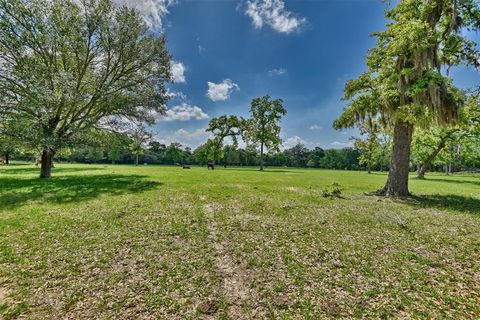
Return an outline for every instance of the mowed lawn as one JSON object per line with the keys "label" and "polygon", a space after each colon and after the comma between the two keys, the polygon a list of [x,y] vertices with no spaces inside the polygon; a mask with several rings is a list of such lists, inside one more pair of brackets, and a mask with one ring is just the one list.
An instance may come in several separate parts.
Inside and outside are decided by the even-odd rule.
{"label": "mowed lawn", "polygon": [[[387,174],[343,171],[285,169],[271,168],[261,173],[255,168],[217,168],[214,172],[197,166],[188,171],[177,167],[150,166],[73,165],[59,164],[53,171],[54,178],[45,182],[37,178],[38,169],[31,165],[0,166],[0,318],[18,319],[317,319],[340,318],[435,318],[480,319],[480,175],[429,175],[427,180],[410,179],[411,191],[417,196],[399,201],[366,194],[381,187]],[[336,181],[344,188],[343,198],[323,198],[322,189]]]}

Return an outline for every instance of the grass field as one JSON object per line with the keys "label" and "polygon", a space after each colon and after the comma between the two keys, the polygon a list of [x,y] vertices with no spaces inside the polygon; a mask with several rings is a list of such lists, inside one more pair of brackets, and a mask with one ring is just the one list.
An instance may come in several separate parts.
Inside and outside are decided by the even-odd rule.
{"label": "grass field", "polygon": [[[31,165],[15,165],[0,168],[0,315],[7,319],[237,319],[420,318],[480,318],[480,176],[466,175],[445,176],[429,175],[427,180],[411,180],[411,190],[416,196],[398,201],[365,194],[382,186],[386,178],[386,174],[340,171],[285,169],[271,169],[261,173],[255,168],[232,168],[209,171],[205,168],[182,169],[177,167],[139,166],[69,165],[61,164],[53,170],[54,178],[46,182],[37,178],[38,170]],[[323,198],[322,189],[336,181],[344,187],[343,198]]]}

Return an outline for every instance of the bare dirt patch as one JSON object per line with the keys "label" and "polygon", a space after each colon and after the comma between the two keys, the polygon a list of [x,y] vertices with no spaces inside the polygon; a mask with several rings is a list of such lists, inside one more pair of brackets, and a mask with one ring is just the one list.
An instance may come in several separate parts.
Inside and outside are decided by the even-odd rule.
{"label": "bare dirt patch", "polygon": [[0,305],[10,303],[11,301],[10,297],[9,299],[10,290],[5,287],[4,282],[3,284],[1,280],[0,283]]}
{"label": "bare dirt patch", "polygon": [[211,203],[205,205],[204,208],[208,223],[207,227],[209,232],[208,238],[215,250],[214,262],[221,279],[219,285],[221,291],[228,305],[226,310],[229,316],[233,319],[247,319],[249,318],[242,309],[242,305],[248,302],[252,297],[252,293],[249,284],[250,283],[247,271],[244,266],[234,261],[226,248],[226,244],[219,240],[217,224],[215,220],[215,212],[224,208],[220,205]]}

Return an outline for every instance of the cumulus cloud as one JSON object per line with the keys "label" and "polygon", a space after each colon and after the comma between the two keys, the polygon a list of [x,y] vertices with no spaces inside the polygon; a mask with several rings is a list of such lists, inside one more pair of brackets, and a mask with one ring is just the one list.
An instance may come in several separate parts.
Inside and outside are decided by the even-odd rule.
{"label": "cumulus cloud", "polygon": [[297,16],[291,12],[285,9],[285,4],[283,0],[249,0],[246,7],[245,14],[249,16],[252,20],[254,27],[259,29],[266,25],[267,25],[279,32],[288,34],[298,30],[306,23],[306,19]]}
{"label": "cumulus cloud", "polygon": [[183,101],[183,100],[187,100],[187,95],[180,91],[171,91],[167,89],[167,94],[170,99],[177,99]]}
{"label": "cumulus cloud", "polygon": [[288,71],[286,69],[282,68],[274,68],[276,69],[269,70],[268,73],[271,76],[279,76],[284,74]]}
{"label": "cumulus cloud", "polygon": [[297,144],[301,144],[306,145],[307,143],[307,142],[298,136],[292,136],[294,137],[290,137],[283,141],[282,146],[285,149],[289,149],[297,145]]}
{"label": "cumulus cloud", "polygon": [[162,19],[165,15],[169,13],[168,9],[171,5],[175,4],[176,0],[113,0],[114,3],[121,6],[125,5],[138,11],[142,15],[146,22],[151,28],[160,30],[162,27]]}
{"label": "cumulus cloud", "polygon": [[207,82],[208,86],[207,94],[208,98],[212,100],[213,101],[224,101],[230,98],[230,94],[235,90],[240,90],[239,86],[231,80],[230,79],[226,79],[219,83],[218,84],[211,82]]}
{"label": "cumulus cloud", "polygon": [[322,128],[321,126],[317,124],[314,124],[310,126],[309,129],[312,130],[321,130]]}
{"label": "cumulus cloud", "polygon": [[158,120],[161,121],[179,121],[198,120],[202,120],[210,118],[200,107],[184,103],[181,104],[173,107],[167,110],[165,115],[161,115]]}
{"label": "cumulus cloud", "polygon": [[184,83],[186,82],[185,75],[186,68],[183,63],[179,62],[172,61],[171,66],[171,70],[173,81],[176,83]]}
{"label": "cumulus cloud", "polygon": [[351,142],[346,142],[334,141],[330,143],[331,146],[339,148],[352,147],[353,147],[353,143]]}
{"label": "cumulus cloud", "polygon": [[204,143],[210,138],[212,137],[212,133],[206,132],[206,128],[202,128],[191,131],[181,128],[171,134],[157,140],[162,143],[167,145],[171,143],[177,142],[187,147],[194,149],[200,145]]}

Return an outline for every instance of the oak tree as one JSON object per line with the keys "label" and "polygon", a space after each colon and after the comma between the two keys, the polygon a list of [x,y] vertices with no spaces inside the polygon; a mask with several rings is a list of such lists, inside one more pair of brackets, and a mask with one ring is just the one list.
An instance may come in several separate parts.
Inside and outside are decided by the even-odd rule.
{"label": "oak tree", "polygon": [[74,142],[78,135],[92,127],[112,127],[121,119],[153,122],[156,112],[164,112],[167,94],[164,84],[171,79],[170,68],[170,56],[165,45],[165,38],[149,31],[147,26],[137,12],[126,7],[117,7],[109,0],[0,0],[0,121],[6,123],[7,133],[42,150],[41,178],[50,178],[52,160],[57,150]]}

